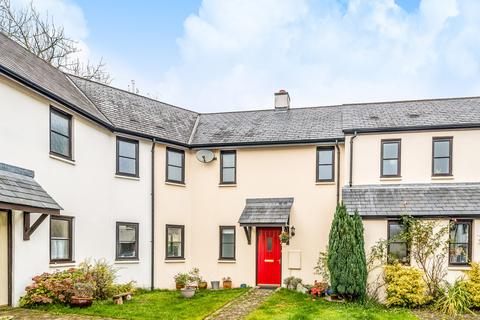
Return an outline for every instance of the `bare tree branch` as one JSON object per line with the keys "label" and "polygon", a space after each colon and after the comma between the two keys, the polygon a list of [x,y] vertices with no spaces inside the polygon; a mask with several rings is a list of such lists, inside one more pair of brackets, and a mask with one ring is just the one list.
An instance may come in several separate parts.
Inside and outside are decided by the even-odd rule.
{"label": "bare tree branch", "polygon": [[63,26],[56,25],[48,13],[43,17],[34,6],[32,1],[28,6],[21,8],[14,8],[11,4],[10,0],[0,0],[0,30],[12,39],[24,47],[32,53],[60,70],[67,72],[93,80],[105,83],[111,83],[112,79],[106,70],[106,65],[102,58],[98,64],[93,64],[88,61],[84,64],[74,55],[80,51],[76,41],[66,36]]}

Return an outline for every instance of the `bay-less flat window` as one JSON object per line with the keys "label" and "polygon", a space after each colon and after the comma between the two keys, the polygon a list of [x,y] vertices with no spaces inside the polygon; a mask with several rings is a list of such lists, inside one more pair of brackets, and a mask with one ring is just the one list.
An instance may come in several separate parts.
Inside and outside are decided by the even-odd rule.
{"label": "bay-less flat window", "polygon": [[184,183],[185,177],[185,172],[184,168],[185,164],[185,154],[183,150],[179,150],[170,148],[167,148],[166,161],[166,182]]}
{"label": "bay-less flat window", "polygon": [[381,140],[381,177],[399,177],[401,170],[401,140],[397,139],[398,140]]}
{"label": "bay-less flat window", "polygon": [[166,259],[184,259],[184,242],[185,238],[184,233],[184,225],[166,225]]}
{"label": "bay-less flat window", "polygon": [[387,230],[389,244],[388,245],[388,259],[391,261],[397,261],[401,263],[409,263],[408,243],[400,236],[404,230],[404,227],[401,221],[388,221],[388,232]]}
{"label": "bay-less flat window", "polygon": [[50,221],[50,262],[69,262],[73,260],[72,258],[73,218],[69,217],[61,217],[51,216]]}
{"label": "bay-less flat window", "polygon": [[457,220],[459,221],[452,221],[450,227],[449,252],[449,263],[452,265],[467,265],[471,260],[471,244],[472,222],[467,220],[467,221]]}
{"label": "bay-less flat window", "polygon": [[72,116],[52,107],[50,109],[50,153],[54,155],[60,156],[68,159],[72,159]]}
{"label": "bay-less flat window", "polygon": [[233,260],[235,259],[235,227],[233,226],[220,226],[220,254],[219,258],[222,260],[228,259]]}
{"label": "bay-less flat window", "polygon": [[317,182],[325,182],[334,181],[334,147],[318,147],[317,150]]}
{"label": "bay-less flat window", "polygon": [[230,151],[221,151],[221,162],[220,183],[223,184],[235,184],[236,182],[236,151],[232,150],[228,150]]}
{"label": "bay-less flat window", "polygon": [[433,145],[432,176],[448,176],[452,174],[452,147],[453,137],[434,137],[433,140]]}
{"label": "bay-less flat window", "polygon": [[125,138],[117,137],[117,170],[116,175],[122,175],[138,177],[139,175],[139,150],[138,152],[139,145],[138,141]]}
{"label": "bay-less flat window", "polygon": [[116,260],[138,260],[139,256],[139,250],[138,239],[139,237],[138,232],[139,232],[138,228],[139,224],[135,223],[117,222],[116,225]]}

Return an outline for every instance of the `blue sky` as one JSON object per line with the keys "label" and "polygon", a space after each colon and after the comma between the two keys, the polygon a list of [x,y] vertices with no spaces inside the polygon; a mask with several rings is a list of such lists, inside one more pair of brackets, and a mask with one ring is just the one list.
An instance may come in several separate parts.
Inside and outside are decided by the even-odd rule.
{"label": "blue sky", "polygon": [[64,24],[68,34],[79,41],[82,48],[81,59],[96,61],[102,56],[114,78],[113,85],[126,89],[131,79],[135,80],[141,93],[170,103],[205,112],[261,108],[272,108],[274,90],[285,89],[290,92],[293,106],[301,107],[355,102],[459,96],[480,95],[480,44],[478,38],[480,31],[480,1],[476,0],[220,0],[144,1],[34,0],[35,5],[51,14],[57,23]]}

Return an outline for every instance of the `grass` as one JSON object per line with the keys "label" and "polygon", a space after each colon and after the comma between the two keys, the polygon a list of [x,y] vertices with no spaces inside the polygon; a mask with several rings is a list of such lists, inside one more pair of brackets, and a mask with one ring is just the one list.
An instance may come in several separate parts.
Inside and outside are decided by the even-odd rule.
{"label": "grass", "polygon": [[303,294],[283,289],[282,289],[268,298],[259,308],[248,316],[246,320],[261,320],[266,319],[289,320],[305,320],[316,319],[329,320],[346,319],[369,320],[402,320],[419,319],[409,311],[404,309],[387,309],[381,306],[375,305],[363,305],[352,303],[348,303],[328,302],[322,299],[311,300],[312,298]]}
{"label": "grass", "polygon": [[218,290],[214,291],[208,290],[197,291],[196,295],[190,299],[184,299],[178,291],[158,290],[151,292],[147,291],[134,295],[132,300],[126,302],[122,305],[116,305],[111,301],[103,301],[95,302],[91,307],[82,309],[74,308],[67,306],[55,305],[36,307],[35,309],[49,312],[55,314],[77,314],[104,317],[126,319],[163,319],[167,320],[186,319],[202,319],[235,298],[246,292],[249,289],[231,289],[229,290]]}

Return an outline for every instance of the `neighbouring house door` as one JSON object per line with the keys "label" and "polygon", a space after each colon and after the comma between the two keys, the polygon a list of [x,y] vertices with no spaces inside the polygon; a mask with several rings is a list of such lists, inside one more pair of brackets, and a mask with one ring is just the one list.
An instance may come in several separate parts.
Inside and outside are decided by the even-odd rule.
{"label": "neighbouring house door", "polygon": [[257,228],[257,285],[266,285],[281,286],[281,245],[280,238],[281,228]]}
{"label": "neighbouring house door", "polygon": [[8,227],[7,212],[0,212],[0,306],[8,305],[8,276],[9,278],[8,271]]}

